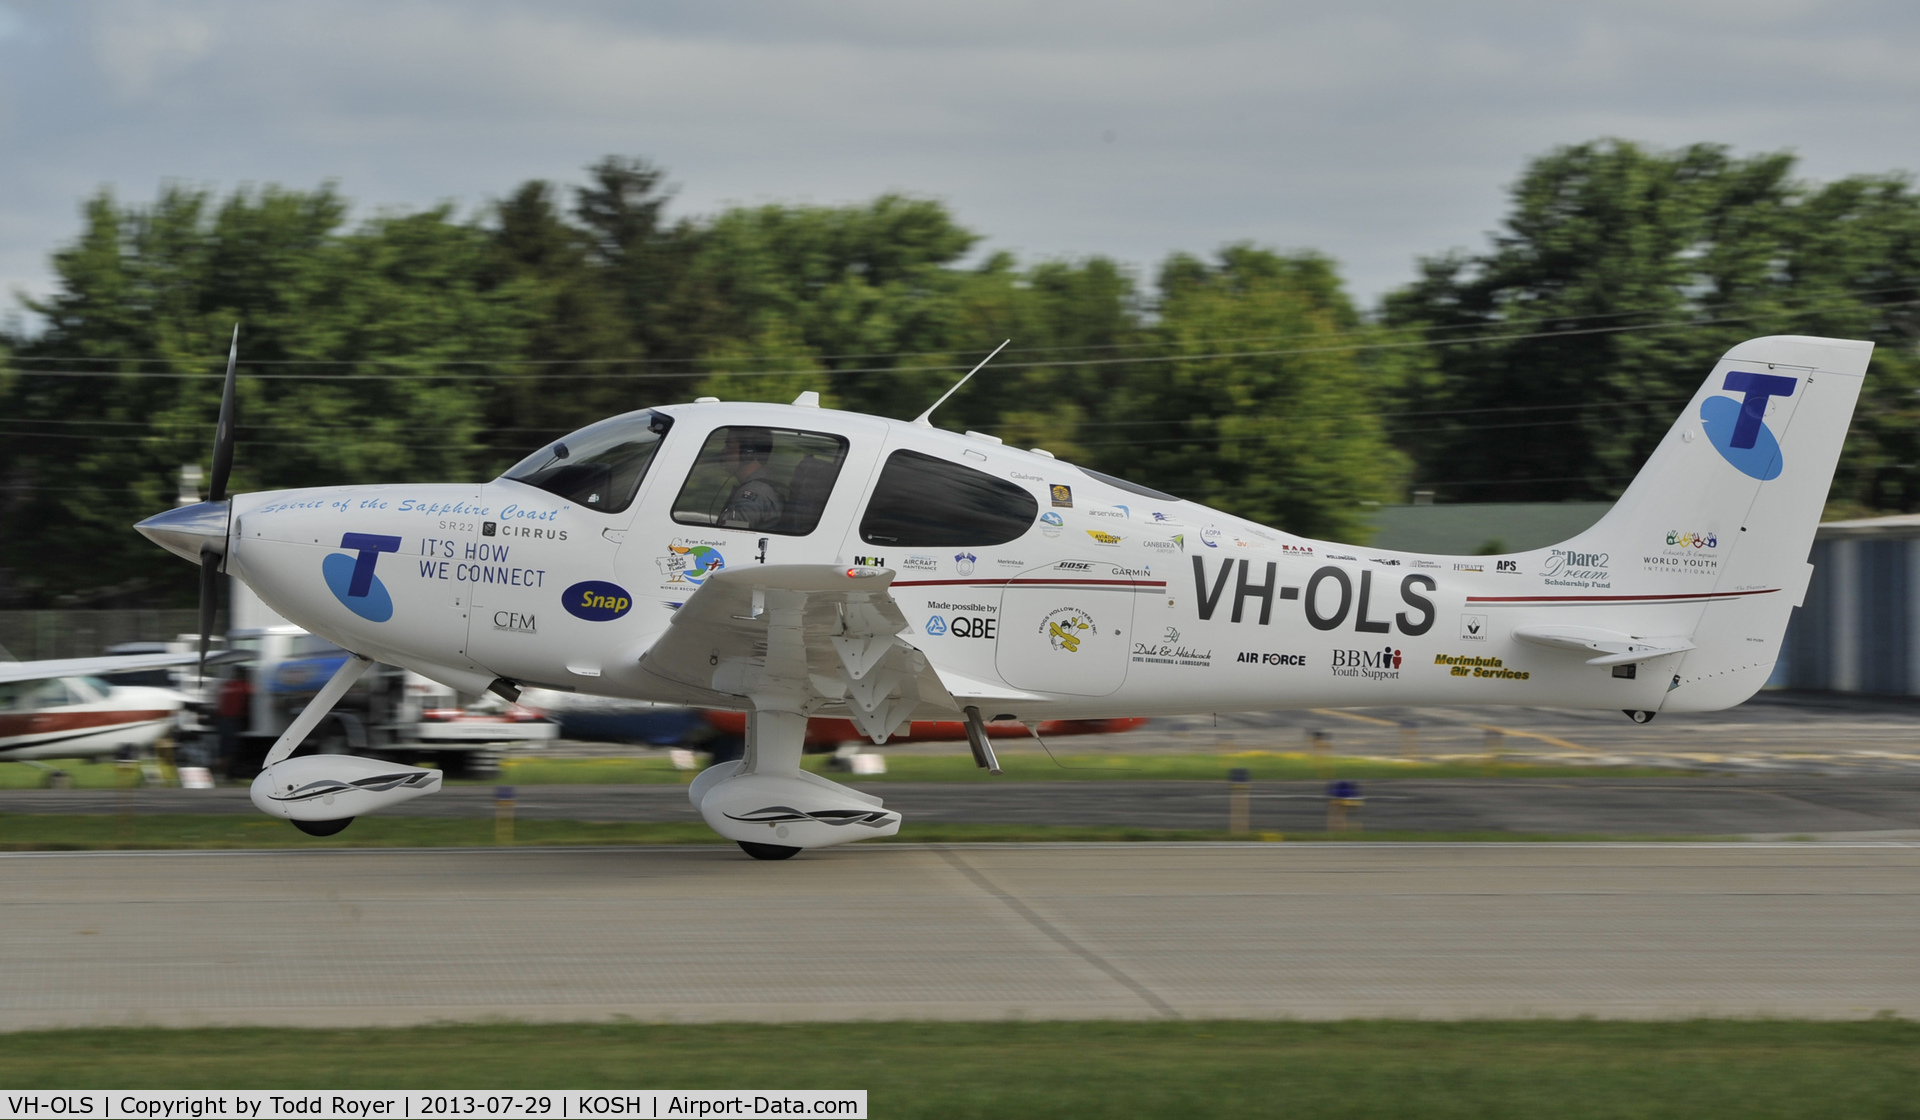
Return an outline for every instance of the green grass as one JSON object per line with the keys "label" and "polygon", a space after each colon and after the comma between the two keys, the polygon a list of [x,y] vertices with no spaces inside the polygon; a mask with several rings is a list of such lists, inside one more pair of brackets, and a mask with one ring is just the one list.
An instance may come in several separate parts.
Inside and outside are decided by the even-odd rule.
{"label": "green grass", "polygon": [[[1688,772],[1672,768],[1627,768],[1470,761],[1402,761],[1259,751],[1224,754],[1157,754],[1057,755],[1058,763],[1042,753],[1005,751],[998,753],[1005,775],[996,778],[975,766],[969,755],[886,755],[888,773],[875,776],[832,775],[836,780],[856,782],[1146,780],[1224,780],[1231,769],[1246,768],[1252,781],[1291,780],[1488,777],[1523,778],[1612,777],[1675,777]],[[508,759],[498,781],[514,784],[668,784],[690,782],[693,771],[678,771],[664,758],[550,759],[532,757]],[[807,757],[806,768],[827,774],[828,755]]]}
{"label": "green grass", "polygon": [[1920,1024],[1886,1019],[1854,1022],[1704,1020],[1648,1023],[1598,1021],[1070,1022],[644,1025],[512,1024],[328,1031],[115,1029],[18,1033],[0,1036],[0,1082],[13,1089],[196,1088],[680,1088],[865,1089],[875,1117],[1172,1117],[1499,1118],[1920,1117]]}
{"label": "green grass", "polygon": [[[0,814],[0,851],[191,849],[472,847],[496,846],[495,823],[490,819],[372,816],[359,819],[339,835],[323,838],[307,837],[285,822],[255,815],[124,815]],[[1316,841],[1375,841],[1478,842],[1643,840],[1680,842],[1725,838],[1711,837],[1515,833],[1488,830],[1447,832],[1368,831],[1229,834],[1226,830],[1160,829],[1118,826],[1070,826],[909,822],[899,836],[865,843],[1079,842]],[[512,846],[648,845],[727,844],[701,823],[595,822],[521,819],[514,822]]]}

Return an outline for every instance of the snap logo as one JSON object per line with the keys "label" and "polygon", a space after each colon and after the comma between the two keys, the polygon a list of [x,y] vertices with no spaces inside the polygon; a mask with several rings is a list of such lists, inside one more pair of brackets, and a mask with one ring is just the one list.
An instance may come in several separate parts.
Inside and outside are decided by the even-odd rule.
{"label": "snap logo", "polygon": [[1742,394],[1740,401],[1724,396],[1709,397],[1701,403],[1700,416],[1708,440],[1728,463],[1750,477],[1763,481],[1778,478],[1784,466],[1778,439],[1764,422],[1769,401],[1775,397],[1790,397],[1797,386],[1797,378],[1730,370],[1723,384],[1725,390]]}
{"label": "snap logo", "polygon": [[631,596],[625,589],[606,581],[592,580],[574,584],[563,593],[563,606],[569,614],[587,621],[598,622],[614,620],[628,613],[632,605]]}
{"label": "snap logo", "polygon": [[322,560],[322,575],[329,589],[340,602],[356,615],[373,622],[385,622],[393,616],[394,605],[390,592],[374,571],[381,553],[398,552],[402,537],[359,533],[344,533],[340,547],[355,551],[354,557],[339,553],[330,554]]}

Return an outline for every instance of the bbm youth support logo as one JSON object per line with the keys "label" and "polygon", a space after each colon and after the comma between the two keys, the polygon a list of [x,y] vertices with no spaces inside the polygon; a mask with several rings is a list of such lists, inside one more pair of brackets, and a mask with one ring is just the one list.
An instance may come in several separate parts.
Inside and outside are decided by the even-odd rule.
{"label": "bbm youth support logo", "polygon": [[1780,476],[1784,465],[1777,436],[1764,423],[1768,402],[1774,397],[1789,398],[1797,386],[1797,378],[1732,370],[1725,376],[1724,390],[1743,394],[1740,401],[1724,396],[1712,396],[1702,402],[1700,415],[1707,438],[1727,462],[1748,476],[1764,482]]}

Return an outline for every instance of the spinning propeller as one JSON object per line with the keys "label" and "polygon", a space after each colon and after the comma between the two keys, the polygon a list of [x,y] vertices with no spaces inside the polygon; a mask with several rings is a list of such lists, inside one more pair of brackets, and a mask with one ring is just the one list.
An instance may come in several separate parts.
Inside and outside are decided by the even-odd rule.
{"label": "spinning propeller", "polygon": [[[233,458],[235,423],[235,400],[238,327],[236,322],[231,342],[217,425],[207,501],[211,503],[224,503]],[[217,608],[218,586],[217,579],[224,556],[224,548],[216,548],[212,542],[204,542],[199,551],[199,673],[203,678]]]}

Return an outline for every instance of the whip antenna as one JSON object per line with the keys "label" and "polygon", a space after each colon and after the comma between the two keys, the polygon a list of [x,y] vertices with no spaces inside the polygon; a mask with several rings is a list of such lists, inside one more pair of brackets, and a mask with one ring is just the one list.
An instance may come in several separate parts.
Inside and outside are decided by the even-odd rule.
{"label": "whip antenna", "polygon": [[929,419],[933,412],[960,388],[995,356],[1010,343],[1010,339],[1004,341],[911,423],[926,427],[932,427]]}

